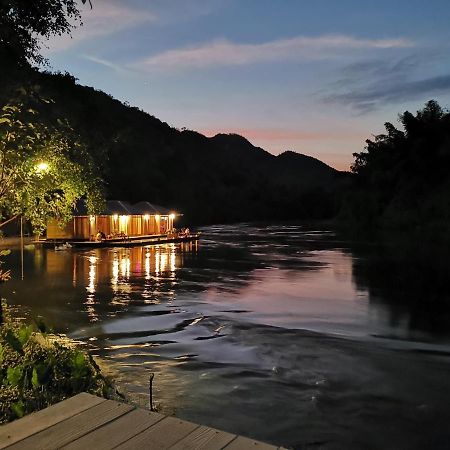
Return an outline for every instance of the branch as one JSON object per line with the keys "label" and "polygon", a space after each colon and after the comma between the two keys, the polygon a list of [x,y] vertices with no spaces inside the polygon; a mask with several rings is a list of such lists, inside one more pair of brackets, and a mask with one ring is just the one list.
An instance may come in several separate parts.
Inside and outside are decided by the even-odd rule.
{"label": "branch", "polygon": [[15,215],[9,219],[1,223],[0,224],[0,228],[1,228],[10,222],[14,220],[21,215],[19,214],[17,214]]}

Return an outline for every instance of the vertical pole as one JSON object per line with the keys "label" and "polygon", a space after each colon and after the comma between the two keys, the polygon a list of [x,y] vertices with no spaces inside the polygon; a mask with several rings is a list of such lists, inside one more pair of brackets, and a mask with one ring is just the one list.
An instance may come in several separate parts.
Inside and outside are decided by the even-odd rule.
{"label": "vertical pole", "polygon": [[153,402],[153,385],[154,373],[150,373],[149,382],[149,402],[150,410],[153,411],[154,411]]}
{"label": "vertical pole", "polygon": [[20,224],[21,242],[21,278],[23,281],[24,277],[24,248],[23,229],[23,218],[21,215],[20,220]]}

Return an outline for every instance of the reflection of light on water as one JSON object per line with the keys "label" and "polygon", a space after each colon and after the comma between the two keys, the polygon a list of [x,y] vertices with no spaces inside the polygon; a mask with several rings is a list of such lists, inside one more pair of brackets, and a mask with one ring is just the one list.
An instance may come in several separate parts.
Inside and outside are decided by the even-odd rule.
{"label": "reflection of light on water", "polygon": [[96,293],[95,292],[95,288],[96,270],[96,264],[97,258],[94,256],[90,256],[89,259],[89,283],[87,287],[87,291],[92,294]]}
{"label": "reflection of light on water", "polygon": [[166,272],[167,268],[168,261],[168,257],[167,254],[163,253],[165,254],[161,254],[160,261],[160,272],[162,273]]}
{"label": "reflection of light on water", "polygon": [[124,278],[128,278],[130,275],[130,271],[131,263],[129,258],[127,256],[126,258],[122,258],[120,262],[120,272],[122,277]]}
{"label": "reflection of light on water", "polygon": [[174,244],[173,243],[170,247],[170,270],[172,273],[172,275],[174,275],[176,268],[176,255],[175,251],[176,249]]}
{"label": "reflection of light on water", "polygon": [[145,257],[145,279],[148,280],[149,280],[151,275],[151,271],[150,256],[151,256],[150,252],[146,252]]}
{"label": "reflection of light on water", "polygon": [[159,247],[157,247],[155,253],[155,274],[158,275],[159,275],[160,271],[160,254]]}
{"label": "reflection of light on water", "polygon": [[116,252],[114,255],[114,258],[112,262],[112,276],[111,283],[114,287],[117,285],[119,276],[119,262],[118,257]]}
{"label": "reflection of light on water", "polygon": [[146,304],[158,304],[162,303],[170,305],[176,297],[177,271],[183,264],[183,253],[190,252],[194,249],[192,243],[126,248],[101,249],[78,255],[74,252],[72,274],[72,284],[77,285],[77,277],[82,276],[81,280],[86,290],[86,296],[84,300],[84,312],[88,315],[90,323],[99,320],[101,316],[108,317],[113,317],[131,302],[141,301]]}
{"label": "reflection of light on water", "polygon": [[95,292],[96,272],[97,268],[96,266],[97,260],[96,256],[91,255],[89,258],[89,266],[88,285],[86,289],[88,293],[86,301],[85,300],[86,311],[89,318],[90,322],[94,322],[98,321],[98,315],[95,310],[94,306],[95,302]]}

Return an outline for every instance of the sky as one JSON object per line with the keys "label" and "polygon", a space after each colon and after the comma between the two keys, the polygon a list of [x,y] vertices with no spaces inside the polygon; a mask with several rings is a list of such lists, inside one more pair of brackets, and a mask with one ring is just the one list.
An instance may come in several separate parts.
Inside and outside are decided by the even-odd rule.
{"label": "sky", "polygon": [[92,0],[93,8],[80,3],[83,25],[73,30],[72,35],[52,38],[43,50],[52,70],[72,73],[83,85],[92,86],[153,115],[175,127],[192,129],[211,137],[220,132],[241,134],[254,144],[274,154],[289,150],[313,156],[340,170],[348,170],[354,153],[364,150],[365,140],[383,132],[386,120],[398,125],[398,114],[408,110],[414,113],[430,99],[436,99],[444,108],[450,105],[450,0],[123,0]]}

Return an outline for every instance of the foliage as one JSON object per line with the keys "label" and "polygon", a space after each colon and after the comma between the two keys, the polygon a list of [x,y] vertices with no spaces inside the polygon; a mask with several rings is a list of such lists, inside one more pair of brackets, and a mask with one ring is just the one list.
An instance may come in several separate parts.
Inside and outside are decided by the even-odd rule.
{"label": "foliage", "polygon": [[450,162],[450,114],[442,109],[436,101],[432,100],[414,115],[407,111],[398,117],[404,129],[398,129],[390,123],[385,123],[386,133],[369,140],[363,152],[354,154],[355,160],[351,170],[355,175],[353,190],[348,196],[344,206],[345,215],[355,221],[374,226],[378,225],[405,228],[421,228],[430,224],[447,223],[450,218],[450,174],[448,170]]}
{"label": "foliage", "polygon": [[91,357],[71,344],[60,340],[59,338],[36,331],[30,326],[17,323],[12,320],[6,307],[5,322],[0,329],[0,423],[13,420],[31,412],[48,406],[80,392],[87,392],[107,397],[111,394],[111,386],[101,374],[99,368]]}
{"label": "foliage", "polygon": [[[42,39],[47,39],[53,36],[69,33],[73,29],[75,24],[81,21],[80,14],[76,0],[0,0],[0,58],[4,62],[24,64],[28,61],[41,63],[45,60],[40,53]],[[84,4],[87,0],[82,0]]]}
{"label": "foliage", "polygon": [[[1,269],[1,265],[3,264],[3,261],[0,260],[0,284],[9,280],[11,275],[10,270],[5,270]],[[10,250],[0,250],[0,258],[8,255],[9,253],[10,255]],[[0,325],[1,323],[1,316],[0,318]]]}
{"label": "foliage", "polygon": [[92,212],[101,207],[102,200],[101,181],[97,175],[94,163],[76,134],[66,121],[58,120],[55,125],[41,122],[36,111],[32,109],[26,109],[22,103],[5,105],[0,111],[0,179],[0,210],[9,215],[22,215],[30,221],[35,231],[40,232],[44,229],[48,217],[54,217],[63,223],[71,217],[75,204],[81,197],[85,197],[88,209]]}

